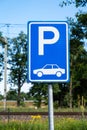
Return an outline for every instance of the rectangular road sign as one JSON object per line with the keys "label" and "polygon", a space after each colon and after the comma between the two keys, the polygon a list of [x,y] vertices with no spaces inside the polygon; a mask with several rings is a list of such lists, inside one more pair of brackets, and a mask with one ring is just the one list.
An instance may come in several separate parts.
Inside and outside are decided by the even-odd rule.
{"label": "rectangular road sign", "polygon": [[30,81],[35,82],[39,82],[37,81],[44,82],[68,82],[69,80],[69,55],[68,38],[68,26],[67,22],[47,21],[40,21],[42,22],[36,21],[30,21],[32,22],[28,22],[28,82]]}

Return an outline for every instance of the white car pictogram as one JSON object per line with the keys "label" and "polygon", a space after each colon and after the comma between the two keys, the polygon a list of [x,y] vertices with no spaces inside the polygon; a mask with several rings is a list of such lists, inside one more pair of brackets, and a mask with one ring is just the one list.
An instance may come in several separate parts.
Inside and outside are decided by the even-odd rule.
{"label": "white car pictogram", "polygon": [[61,68],[56,64],[46,64],[45,66],[39,69],[32,70],[34,71],[32,72],[38,76],[38,77],[42,77],[44,75],[56,75],[57,77],[61,77],[63,73],[64,75],[65,73],[65,69]]}

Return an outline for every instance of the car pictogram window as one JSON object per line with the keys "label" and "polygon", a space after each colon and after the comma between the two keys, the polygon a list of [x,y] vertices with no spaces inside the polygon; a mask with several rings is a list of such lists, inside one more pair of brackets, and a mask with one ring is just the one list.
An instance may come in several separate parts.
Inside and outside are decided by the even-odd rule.
{"label": "car pictogram window", "polygon": [[55,65],[53,65],[54,70],[55,69],[59,68],[59,66]]}
{"label": "car pictogram window", "polygon": [[52,66],[50,65],[48,65],[43,68],[45,69],[52,69]]}

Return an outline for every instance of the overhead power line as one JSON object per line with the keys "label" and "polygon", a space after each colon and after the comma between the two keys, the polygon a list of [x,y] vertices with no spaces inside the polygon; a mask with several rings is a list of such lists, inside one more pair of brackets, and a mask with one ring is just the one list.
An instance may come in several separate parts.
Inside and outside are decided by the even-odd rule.
{"label": "overhead power line", "polygon": [[27,24],[18,24],[4,23],[0,23],[0,32],[2,32],[4,36],[10,37],[14,37],[17,36],[22,30],[26,35],[27,31]]}

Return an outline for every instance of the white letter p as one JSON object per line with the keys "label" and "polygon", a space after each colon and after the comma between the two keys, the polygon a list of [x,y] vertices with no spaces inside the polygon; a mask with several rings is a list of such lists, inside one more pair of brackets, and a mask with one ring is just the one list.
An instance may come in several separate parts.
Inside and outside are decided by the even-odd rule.
{"label": "white letter p", "polygon": [[[39,53],[38,51],[39,55],[44,55],[44,45],[47,44],[53,44],[57,42],[59,38],[59,32],[55,27],[49,26],[50,27],[44,26],[40,26],[39,29],[39,51],[38,49]],[[50,39],[44,39],[44,32],[45,32],[48,31],[49,32],[50,31],[54,33],[54,37]]]}

